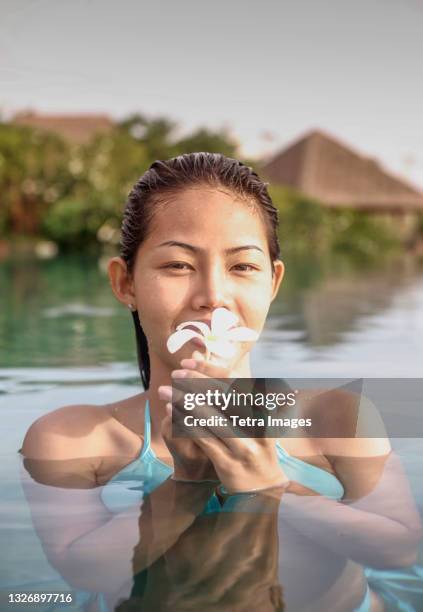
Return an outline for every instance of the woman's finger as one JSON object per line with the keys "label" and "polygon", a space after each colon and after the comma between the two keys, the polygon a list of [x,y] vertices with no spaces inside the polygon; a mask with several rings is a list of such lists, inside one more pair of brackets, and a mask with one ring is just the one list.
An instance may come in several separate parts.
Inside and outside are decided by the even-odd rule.
{"label": "woman's finger", "polygon": [[171,386],[167,385],[163,385],[158,387],[158,394],[160,399],[169,402],[177,403],[178,402],[182,402],[183,398],[184,398],[184,394],[183,390],[177,389]]}
{"label": "woman's finger", "polygon": [[196,437],[195,442],[211,460],[215,467],[224,467],[229,459],[227,455],[227,447],[223,444],[223,440],[215,436],[211,437]]}
{"label": "woman's finger", "polygon": [[[167,414],[166,419],[169,419],[171,429],[173,430],[173,425],[177,424],[179,433],[186,432],[187,435],[179,435],[178,437],[184,438],[187,437],[193,439],[195,442],[199,437],[213,436],[218,440],[218,423],[214,426],[206,425],[197,421],[195,424],[195,430],[193,424],[185,424],[184,419],[188,416],[193,417],[191,412],[186,411],[182,399],[176,400],[174,396],[172,401],[170,398],[166,405],[166,410]],[[181,398],[183,398],[185,394],[181,394]],[[189,428],[191,428],[191,430],[188,435]],[[192,434],[195,431],[195,435]],[[208,416],[210,416],[210,411]]]}
{"label": "woman's finger", "polygon": [[204,356],[198,351],[194,351],[191,358],[182,360],[181,363],[182,367],[190,370],[194,370],[203,374],[211,378],[231,378],[231,369],[228,363],[213,356],[212,360],[205,360]]}
{"label": "woman's finger", "polygon": [[161,399],[171,402],[180,415],[185,416],[189,415],[196,419],[192,426],[195,427],[196,438],[200,436],[206,436],[220,441],[221,445],[231,451],[235,457],[241,458],[254,452],[258,446],[265,447],[274,444],[270,439],[262,438],[254,438],[240,437],[236,430],[234,430],[230,419],[222,410],[217,408],[213,405],[206,405],[196,404],[195,412],[187,411],[184,404],[185,398],[185,393],[192,390],[189,385],[189,379],[184,386],[184,379],[178,379],[178,389],[168,386],[160,386],[158,390]]}
{"label": "woman's finger", "polygon": [[[230,393],[230,385],[223,379],[214,379],[193,370],[176,370],[172,372],[172,388],[176,388],[185,393],[208,393],[208,396],[217,392],[218,395]],[[192,382],[196,380],[204,382],[197,384]]]}

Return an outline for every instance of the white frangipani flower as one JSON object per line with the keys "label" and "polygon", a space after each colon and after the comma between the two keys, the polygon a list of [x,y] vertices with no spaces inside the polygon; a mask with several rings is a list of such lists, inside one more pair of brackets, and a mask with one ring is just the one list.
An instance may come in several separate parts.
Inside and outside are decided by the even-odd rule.
{"label": "white frangipani flower", "polygon": [[[206,348],[206,360],[213,354],[228,359],[234,356],[236,352],[236,347],[234,343],[238,341],[254,341],[258,339],[258,333],[250,328],[244,327],[234,327],[238,321],[238,317],[234,314],[225,308],[218,308],[213,311],[211,321],[211,329],[205,322],[199,321],[188,321],[177,326],[176,331],[168,338],[167,347],[170,353],[174,353],[180,349],[185,343],[196,337],[200,339],[204,344]],[[199,332],[189,329],[184,329],[189,326],[197,328]]]}

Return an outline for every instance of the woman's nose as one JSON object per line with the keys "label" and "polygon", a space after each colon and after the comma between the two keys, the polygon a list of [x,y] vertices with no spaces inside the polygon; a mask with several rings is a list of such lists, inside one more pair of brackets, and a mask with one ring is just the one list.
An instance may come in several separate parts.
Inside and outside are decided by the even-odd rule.
{"label": "woman's nose", "polygon": [[230,308],[232,296],[230,294],[230,289],[228,281],[225,271],[217,267],[204,273],[199,279],[194,291],[194,303],[193,305],[195,309],[207,307],[213,309],[220,307]]}

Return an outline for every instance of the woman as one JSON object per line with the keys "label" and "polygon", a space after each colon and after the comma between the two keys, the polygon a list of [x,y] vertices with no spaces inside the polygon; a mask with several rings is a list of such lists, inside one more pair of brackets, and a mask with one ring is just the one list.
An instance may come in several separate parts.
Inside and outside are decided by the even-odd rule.
{"label": "woman", "polygon": [[[149,567],[162,576],[160,565],[171,551],[175,569],[175,551],[193,541],[215,554],[236,546],[232,529],[223,530],[226,538],[220,547],[200,529],[201,539],[196,536],[201,517],[221,515],[218,521],[232,521],[220,508],[236,510],[250,523],[248,491],[263,509],[284,522],[283,538],[289,539],[279,550],[280,575],[287,609],[378,610],[382,604],[367,588],[360,563],[402,568],[414,560],[420,525],[404,481],[397,475],[389,477],[403,493],[401,505],[392,503],[385,512],[375,491],[384,478],[391,447],[385,438],[348,439],[297,437],[277,442],[273,439],[233,439],[227,444],[217,438],[173,439],[167,407],[171,396],[171,381],[184,376],[206,378],[251,378],[250,359],[251,342],[237,343],[235,355],[229,360],[204,359],[204,346],[190,341],[173,354],[167,350],[167,340],[184,321],[210,323],[214,312],[228,312],[237,317],[239,324],[260,333],[284,275],[277,237],[277,213],[264,184],[250,167],[218,154],[196,153],[154,163],[133,188],[127,201],[122,228],[121,256],[112,258],[108,267],[111,288],[119,301],[131,310],[136,331],[139,366],[145,392],[106,406],[66,406],[42,417],[28,430],[22,449],[27,469],[37,482],[76,489],[102,487],[96,515],[94,493],[89,499],[94,511],[83,525],[58,524],[52,546],[44,546],[48,556],[66,579],[76,587],[104,591],[115,578],[108,601],[118,602],[116,570],[108,555],[110,544],[128,535],[122,551],[134,548],[132,571],[139,576]],[[339,407],[323,402],[323,394],[316,393],[308,409],[326,418]],[[138,506],[142,495],[147,493],[139,522],[116,520],[128,507]],[[293,568],[292,558],[307,577],[299,582],[285,577]],[[90,578],[90,568],[104,564],[104,581]],[[297,557],[284,553],[295,544],[300,551]],[[134,523],[142,536],[134,543]],[[274,588],[275,576],[265,582],[269,589]],[[44,528],[39,522],[38,531],[43,540]],[[307,570],[308,559],[316,560]],[[129,594],[123,588],[121,599]],[[338,525],[340,537],[334,537]]]}

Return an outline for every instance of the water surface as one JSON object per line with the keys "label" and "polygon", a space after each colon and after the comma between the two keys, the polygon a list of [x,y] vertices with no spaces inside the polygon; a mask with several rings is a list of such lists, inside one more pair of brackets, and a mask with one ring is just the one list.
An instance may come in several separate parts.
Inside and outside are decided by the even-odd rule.
{"label": "water surface", "polygon": [[[38,417],[60,406],[79,403],[104,404],[142,391],[135,356],[132,316],[113,296],[105,271],[105,259],[62,256],[50,261],[24,260],[4,261],[0,263],[0,406],[2,417],[3,435],[1,448],[0,480],[2,494],[0,530],[2,549],[7,551],[0,561],[0,582],[3,587],[21,586],[66,590],[63,580],[46,559],[32,525],[29,510],[21,488],[17,450],[29,425]],[[380,265],[361,264],[344,258],[328,262],[292,258],[286,262],[286,276],[278,297],[271,307],[265,329],[252,354],[252,373],[258,377],[421,377],[423,361],[423,269],[412,259],[402,258]],[[423,468],[421,439],[393,441],[402,458],[420,511],[423,507]]]}

